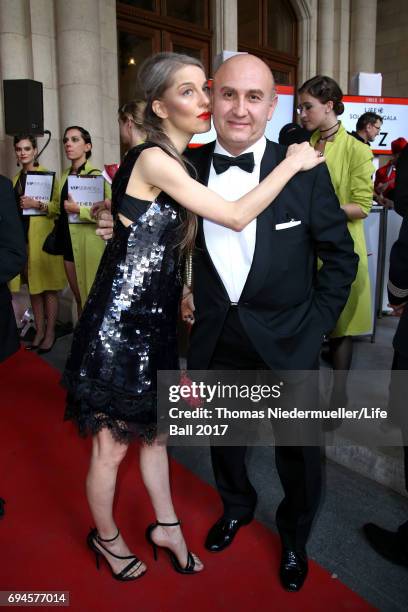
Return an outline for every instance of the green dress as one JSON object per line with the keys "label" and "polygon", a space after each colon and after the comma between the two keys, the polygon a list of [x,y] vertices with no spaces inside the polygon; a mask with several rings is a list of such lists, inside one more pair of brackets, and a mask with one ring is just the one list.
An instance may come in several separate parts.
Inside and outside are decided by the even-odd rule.
{"label": "green dress", "polygon": [[[348,134],[341,124],[333,141],[326,143],[324,154],[335,191],[341,205],[351,203],[358,204],[364,213],[369,214],[372,205],[373,191],[372,177],[375,170],[372,160],[373,156],[371,148]],[[359,264],[356,278],[352,285],[349,298],[330,337],[353,336],[368,333],[372,326],[370,280],[368,270],[367,251],[362,219],[348,220],[348,228],[354,243],[354,249],[359,257]],[[311,143],[314,147],[319,138],[319,131],[315,131],[311,138]]]}
{"label": "green dress", "polygon": [[[65,287],[67,283],[62,256],[56,256],[45,253],[42,249],[45,239],[52,230],[54,226],[54,221],[52,215],[53,203],[49,203],[49,216],[30,216],[28,235],[28,286],[30,294],[34,295],[43,293],[45,291],[56,291],[61,290]],[[21,274],[10,280],[9,287],[12,292],[18,292],[21,287]],[[52,197],[53,201],[58,197],[58,183],[55,179]],[[13,186],[15,186],[21,173],[21,171],[13,177]],[[46,168],[38,166],[35,171],[47,172]]]}

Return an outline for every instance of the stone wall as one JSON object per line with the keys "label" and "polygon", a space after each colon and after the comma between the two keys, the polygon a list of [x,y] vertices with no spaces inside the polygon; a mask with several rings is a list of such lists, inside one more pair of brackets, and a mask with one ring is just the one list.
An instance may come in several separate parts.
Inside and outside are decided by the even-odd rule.
{"label": "stone wall", "polygon": [[378,0],[377,25],[375,72],[381,72],[383,76],[383,95],[408,97],[408,0]]}
{"label": "stone wall", "polygon": [[[52,141],[41,157],[42,164],[59,173],[67,164],[60,139],[66,126],[76,124],[90,130],[93,142],[92,162],[99,167],[119,160],[119,135],[117,126],[118,82],[117,61],[116,0],[0,0],[0,72],[1,88],[3,79],[33,79],[43,83],[44,110],[44,127],[52,132]],[[0,172],[9,176],[14,175],[17,169],[13,152],[12,139],[4,133],[3,96],[1,90],[0,101]],[[39,138],[40,148],[45,139]]]}
{"label": "stone wall", "polygon": [[[28,78],[43,81],[45,126],[52,131],[52,142],[42,157],[43,164],[59,172],[66,164],[61,143],[61,135],[66,125],[79,124],[90,130],[94,142],[93,161],[97,166],[119,160],[119,138],[116,120],[118,95],[116,0],[0,0],[0,85],[3,79]],[[377,0],[367,0],[291,0],[299,25],[299,84],[318,73],[325,73],[337,80],[345,93],[351,77],[358,71],[378,71],[384,74],[383,93],[387,95],[408,95],[408,70],[406,63],[408,52],[408,0]],[[237,50],[237,0],[213,0],[214,55],[223,49]],[[0,172],[11,176],[16,170],[11,138],[4,134],[3,97],[0,90]]]}

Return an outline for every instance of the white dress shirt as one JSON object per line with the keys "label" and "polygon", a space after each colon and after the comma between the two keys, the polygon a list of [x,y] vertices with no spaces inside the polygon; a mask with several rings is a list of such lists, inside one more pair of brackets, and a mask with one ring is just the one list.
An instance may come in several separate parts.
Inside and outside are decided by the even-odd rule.
{"label": "white dress shirt", "polygon": [[[238,303],[252,264],[256,239],[256,218],[240,232],[235,231],[208,220],[204,219],[203,226],[205,240],[208,252],[232,303]],[[217,175],[212,163],[209,176],[208,187],[229,201],[234,201],[246,194],[259,183],[260,173],[260,166],[266,147],[266,139],[263,137],[242,153],[253,152],[255,165],[253,172],[249,173],[236,166],[232,166],[224,172]],[[217,141],[213,152],[231,156]]]}

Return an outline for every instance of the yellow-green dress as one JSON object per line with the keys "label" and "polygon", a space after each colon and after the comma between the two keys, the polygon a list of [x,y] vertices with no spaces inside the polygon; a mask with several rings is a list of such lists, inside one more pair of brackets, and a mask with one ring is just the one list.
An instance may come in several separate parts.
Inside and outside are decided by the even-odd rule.
{"label": "yellow-green dress", "polygon": [[[81,297],[82,306],[84,305],[93,283],[99,263],[105,247],[105,242],[95,233],[96,229],[96,220],[91,216],[89,207],[84,206],[80,206],[80,219],[84,223],[70,223],[69,227],[77,279]],[[53,201],[52,208],[52,212],[58,216],[60,213],[60,199],[62,190],[70,172],[70,167],[63,172],[59,186],[59,191],[57,199]],[[80,172],[80,175],[100,175],[101,171],[95,168],[88,160]],[[111,187],[105,180],[104,183],[105,198],[111,198]]]}
{"label": "yellow-green dress", "polygon": [[[372,205],[373,191],[372,176],[375,170],[372,160],[373,156],[371,148],[348,134],[341,124],[333,141],[326,143],[324,154],[335,191],[341,205],[352,203],[359,205],[364,213],[369,214]],[[362,219],[348,220],[348,228],[354,243],[354,249],[360,258],[356,278],[352,285],[349,298],[330,337],[338,337],[359,335],[369,332],[372,326],[370,282],[368,270],[367,251]],[[319,138],[319,131],[315,131],[311,138],[311,145],[315,146]]]}
{"label": "yellow-green dress", "polygon": [[[49,212],[47,216],[30,216],[29,220],[28,241],[28,283],[29,293],[34,295],[43,293],[45,291],[56,291],[61,290],[66,286],[67,282],[62,257],[47,254],[41,249],[47,236],[53,229],[54,223],[52,210],[54,206],[53,203],[58,196],[59,189],[57,181],[55,179],[52,197],[52,202],[49,203]],[[9,287],[12,292],[17,292],[21,289],[22,280],[20,274],[10,281]],[[13,186],[15,186],[20,176],[20,172],[12,178]],[[46,168],[38,166],[35,171],[47,172]]]}

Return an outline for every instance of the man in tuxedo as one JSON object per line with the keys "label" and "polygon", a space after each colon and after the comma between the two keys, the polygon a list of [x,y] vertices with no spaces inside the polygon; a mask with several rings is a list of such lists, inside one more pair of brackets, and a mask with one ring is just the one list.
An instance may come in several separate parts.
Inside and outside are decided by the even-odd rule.
{"label": "man in tuxedo", "polygon": [[[15,200],[11,182],[6,178],[0,175],[0,363],[19,349],[20,345],[10,292],[6,284],[23,269],[26,259],[26,247],[22,227]],[[0,519],[4,514],[4,500],[0,497]]]}
{"label": "man in tuxedo", "polygon": [[[192,328],[188,364],[189,369],[311,370],[317,368],[322,338],[333,328],[346,301],[356,272],[358,258],[354,253],[345,218],[333,189],[326,165],[321,165],[314,170],[296,175],[267,210],[239,233],[200,218],[196,252],[193,259],[194,313],[195,322]],[[224,62],[215,75],[212,89],[213,115],[218,140],[190,151],[189,158],[197,169],[201,181],[227,199],[236,199],[251,189],[285,157],[286,148],[266,140],[264,136],[267,120],[272,117],[277,102],[272,74],[264,62],[252,55],[237,55]],[[276,464],[285,494],[276,516],[283,549],[280,575],[283,587],[294,591],[300,589],[307,573],[306,541],[319,503],[321,484],[320,448],[311,446],[299,447],[276,447]],[[211,455],[217,487],[224,505],[224,513],[207,535],[206,548],[215,552],[222,550],[231,543],[239,528],[252,520],[257,500],[256,492],[249,480],[245,464],[246,447],[212,446]],[[316,255],[324,263],[316,275]]]}
{"label": "man in tuxedo", "polygon": [[[334,326],[347,298],[356,273],[358,258],[354,253],[344,214],[340,208],[325,164],[313,170],[296,175],[270,206],[241,232],[235,232],[200,218],[196,252],[193,257],[194,317],[188,361],[188,369],[241,370],[305,370],[317,368],[322,339]],[[268,141],[264,136],[267,121],[272,117],[277,101],[272,74],[267,65],[257,57],[244,54],[227,59],[216,72],[212,89],[214,127],[217,132],[217,141],[188,151],[187,155],[197,170],[199,180],[227,199],[237,199],[259,183],[286,155],[286,148]],[[307,574],[306,542],[319,501],[321,486],[320,448],[314,447],[287,447],[276,447],[276,463],[285,494],[277,513],[277,523],[282,542],[281,582],[286,589],[295,591],[300,589]],[[211,458],[218,490],[224,505],[223,515],[209,531],[205,545],[212,552],[221,551],[231,544],[240,527],[252,521],[257,499],[256,491],[249,480],[245,464],[246,447],[211,447]],[[98,226],[112,226],[111,221],[104,212]],[[317,255],[324,263],[317,274],[316,269]],[[110,230],[98,229],[99,234],[110,237]],[[183,300],[185,306],[191,295]]]}

